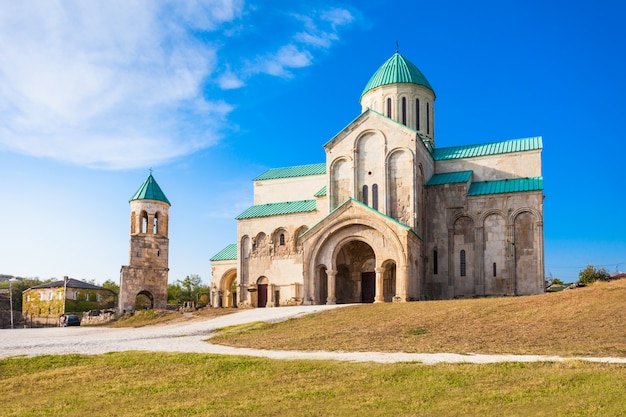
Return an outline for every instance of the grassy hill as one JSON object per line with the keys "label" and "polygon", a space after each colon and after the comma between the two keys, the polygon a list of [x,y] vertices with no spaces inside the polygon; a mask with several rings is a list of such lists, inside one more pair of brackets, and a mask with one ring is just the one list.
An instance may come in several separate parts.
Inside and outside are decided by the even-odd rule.
{"label": "grassy hill", "polygon": [[483,353],[537,354],[569,356],[626,356],[626,279],[609,282],[599,282],[587,287],[535,296],[488,298],[386,304],[360,305],[338,309],[274,324],[259,324],[248,330],[224,333],[212,338],[212,342],[241,347],[288,350],[375,351]]}

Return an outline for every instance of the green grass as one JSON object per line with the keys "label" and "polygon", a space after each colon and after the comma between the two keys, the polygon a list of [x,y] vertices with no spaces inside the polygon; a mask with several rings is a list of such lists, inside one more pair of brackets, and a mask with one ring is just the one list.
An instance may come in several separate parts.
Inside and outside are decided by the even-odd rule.
{"label": "green grass", "polygon": [[576,362],[552,363],[508,363],[484,365],[456,364],[425,365],[410,363],[388,365],[323,361],[278,361],[269,359],[190,354],[163,354],[127,352],[93,356],[70,355],[0,360],[0,389],[3,393],[2,416],[24,416],[257,416],[459,416],[470,415],[491,416],[514,415],[553,416],[617,416],[626,414],[623,393],[626,389],[626,366]]}

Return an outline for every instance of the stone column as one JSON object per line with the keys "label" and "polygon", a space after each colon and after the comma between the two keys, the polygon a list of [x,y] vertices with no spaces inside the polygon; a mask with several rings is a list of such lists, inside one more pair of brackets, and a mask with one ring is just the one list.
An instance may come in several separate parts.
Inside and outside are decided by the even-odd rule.
{"label": "stone column", "polygon": [[379,267],[375,269],[376,277],[376,281],[375,296],[374,303],[383,303],[384,301],[384,287],[383,289],[384,281],[384,269]]}
{"label": "stone column", "polygon": [[404,265],[396,269],[396,283],[397,285],[396,290],[396,294],[398,301],[403,302],[407,301],[408,297],[407,291],[408,287],[408,266]]}
{"label": "stone column", "polygon": [[326,270],[327,278],[327,291],[328,295],[326,305],[332,305],[336,304],[335,285],[336,281],[336,277],[337,271],[335,270]]}

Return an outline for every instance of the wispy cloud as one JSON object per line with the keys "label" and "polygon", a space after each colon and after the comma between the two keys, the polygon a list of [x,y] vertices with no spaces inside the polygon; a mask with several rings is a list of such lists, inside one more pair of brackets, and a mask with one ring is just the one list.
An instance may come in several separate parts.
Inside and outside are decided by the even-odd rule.
{"label": "wispy cloud", "polygon": [[0,2],[0,150],[66,161],[74,164],[105,169],[123,169],[156,165],[210,146],[216,142],[233,106],[214,93],[209,99],[204,92],[208,82],[224,90],[242,88],[250,78],[261,73],[284,78],[293,77],[293,70],[311,65],[318,50],[328,48],[339,39],[339,32],[353,21],[352,14],[347,10],[331,8],[298,14],[282,13],[282,18],[300,22],[300,28],[293,32],[276,34],[273,45],[260,44],[236,62],[223,50],[230,36],[241,36],[242,20],[254,18],[254,9],[246,13],[243,0],[109,0],[105,2],[73,0],[35,0],[26,2]]}

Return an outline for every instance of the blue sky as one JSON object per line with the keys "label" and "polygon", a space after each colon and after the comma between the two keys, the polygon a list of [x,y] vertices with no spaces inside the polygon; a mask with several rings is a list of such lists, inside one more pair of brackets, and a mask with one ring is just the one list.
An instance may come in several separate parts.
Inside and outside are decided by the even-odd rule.
{"label": "blue sky", "polygon": [[119,280],[119,268],[128,263],[129,199],[147,176],[150,169],[170,201],[170,282],[195,273],[210,282],[210,257],[237,238],[235,217],[252,204],[252,179],[269,168],[324,162],[323,144],[358,115],[361,90],[375,71],[397,48],[425,74],[436,93],[436,146],[443,147],[543,135],[543,173],[545,180],[545,273],[572,282],[588,262],[626,272],[626,223],[620,220],[626,206],[623,121],[626,108],[626,4],[616,1],[437,2],[333,1],[42,1],[0,2],[0,273],[42,279],[67,275],[78,279]]}

